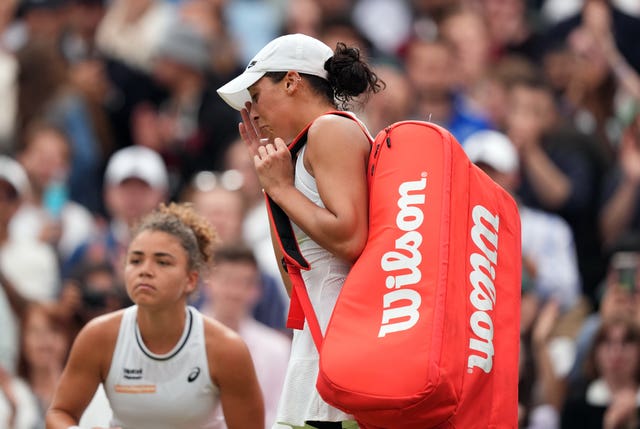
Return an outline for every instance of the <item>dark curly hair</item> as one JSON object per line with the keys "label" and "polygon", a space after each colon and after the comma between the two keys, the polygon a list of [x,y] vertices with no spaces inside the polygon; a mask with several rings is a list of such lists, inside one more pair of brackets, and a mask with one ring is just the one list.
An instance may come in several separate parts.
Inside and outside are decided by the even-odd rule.
{"label": "dark curly hair", "polygon": [[218,241],[217,234],[211,225],[193,209],[191,203],[183,203],[177,204],[172,202],[168,205],[163,204],[142,219],[133,230],[132,238],[147,230],[165,232],[177,238],[187,253],[189,268],[199,271],[204,268],[209,267],[212,261],[214,248]]}

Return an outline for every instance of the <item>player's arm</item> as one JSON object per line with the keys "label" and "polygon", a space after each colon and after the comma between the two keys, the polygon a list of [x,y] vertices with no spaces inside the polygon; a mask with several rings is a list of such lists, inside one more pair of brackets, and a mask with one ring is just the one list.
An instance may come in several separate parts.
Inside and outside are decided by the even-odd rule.
{"label": "player's arm", "polygon": [[[305,165],[315,179],[324,207],[320,207],[310,200],[294,187],[293,182],[277,181],[275,185],[265,189],[278,205],[286,212],[290,219],[309,235],[318,244],[340,258],[353,262],[360,254],[365,244],[368,232],[368,211],[367,164],[370,147],[369,141],[357,123],[350,119],[333,115],[326,115],[316,120],[309,130],[307,146],[304,155]],[[277,158],[286,158],[289,154],[283,143],[277,139],[274,145],[263,150],[263,164],[266,168]]]}
{"label": "player's arm", "polygon": [[[370,143],[359,125],[353,120],[341,116],[327,115],[318,119],[309,130],[309,144],[305,154],[317,184],[319,194],[326,208],[326,212],[317,212],[318,243],[336,255],[351,262],[358,258],[364,248],[368,235],[368,200],[367,165],[370,148]],[[316,234],[313,230],[314,225],[310,224],[312,238]]]}
{"label": "player's arm", "polygon": [[212,380],[220,389],[220,400],[226,424],[228,429],[263,429],[265,423],[263,399],[251,357],[247,347],[240,337],[228,329],[217,328],[207,321],[207,352]]}
{"label": "player's arm", "polygon": [[106,374],[105,368],[107,355],[109,363],[115,343],[115,339],[112,333],[113,320],[102,318],[97,318],[88,323],[80,332],[73,343],[67,363],[58,383],[51,405],[46,414],[46,429],[66,429],[71,426],[77,425],[84,411],[90,402],[103,378]]}

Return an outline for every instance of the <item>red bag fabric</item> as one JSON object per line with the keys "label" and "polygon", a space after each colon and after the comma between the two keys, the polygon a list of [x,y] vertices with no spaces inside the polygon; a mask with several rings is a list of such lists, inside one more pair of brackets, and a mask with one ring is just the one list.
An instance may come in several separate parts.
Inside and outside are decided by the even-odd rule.
{"label": "red bag fabric", "polygon": [[[294,279],[295,291],[319,349],[320,366],[317,389],[326,402],[353,415],[363,429],[492,428],[516,428],[520,306],[521,255],[519,214],[513,198],[468,160],[462,148],[448,131],[434,124],[418,121],[407,121],[394,124],[377,134],[369,161],[369,237],[364,250],[347,277],[323,339],[313,318],[313,311],[303,283]],[[300,268],[289,257],[290,274]]]}

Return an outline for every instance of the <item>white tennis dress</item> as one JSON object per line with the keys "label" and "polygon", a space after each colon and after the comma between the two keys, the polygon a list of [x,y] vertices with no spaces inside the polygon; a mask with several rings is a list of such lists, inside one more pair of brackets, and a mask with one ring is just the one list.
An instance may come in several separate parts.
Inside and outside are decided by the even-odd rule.
{"label": "white tennis dress", "polygon": [[111,426],[126,429],[186,429],[213,428],[217,426],[214,411],[219,402],[219,390],[213,383],[209,373],[205,342],[203,316],[194,307],[188,307],[184,332],[175,347],[168,353],[160,355],[151,352],[144,344],[136,321],[137,305],[126,309],[122,319],[109,373],[104,384],[106,393],[113,411]]}
{"label": "white tennis dress", "polygon": [[[319,364],[319,356],[306,321],[303,330],[294,330],[291,350],[291,354],[278,411],[276,423],[272,429],[285,429],[295,426],[304,426],[304,421],[353,421],[353,417],[327,404],[320,396],[316,388]],[[311,239],[298,227],[292,223],[295,234],[301,251],[306,260],[310,263],[311,270],[301,272],[322,331],[323,335],[333,310],[337,299],[345,279],[352,265],[336,257]],[[303,162],[306,145],[298,153],[295,169],[295,187],[317,205],[324,207],[318,191],[315,179],[305,168]]]}

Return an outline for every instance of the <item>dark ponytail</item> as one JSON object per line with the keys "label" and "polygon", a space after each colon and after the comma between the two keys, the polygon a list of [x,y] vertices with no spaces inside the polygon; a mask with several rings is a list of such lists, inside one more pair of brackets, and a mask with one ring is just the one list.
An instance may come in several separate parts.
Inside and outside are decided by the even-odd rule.
{"label": "dark ponytail", "polygon": [[367,63],[362,60],[359,49],[354,47],[347,47],[344,43],[338,42],[334,55],[325,62],[324,67],[328,74],[328,81],[331,88],[333,97],[338,103],[341,108],[346,108],[352,99],[364,93],[368,96],[372,93],[376,93],[383,89],[385,85],[371,69]]}

